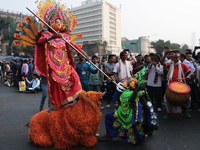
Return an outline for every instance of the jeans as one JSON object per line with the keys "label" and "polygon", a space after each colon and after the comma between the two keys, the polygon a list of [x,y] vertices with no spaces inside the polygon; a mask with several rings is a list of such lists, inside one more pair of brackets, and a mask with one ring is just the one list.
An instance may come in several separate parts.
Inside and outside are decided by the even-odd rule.
{"label": "jeans", "polygon": [[82,89],[87,92],[90,91],[90,85],[88,84],[89,85],[82,86]]}
{"label": "jeans", "polygon": [[197,87],[194,83],[192,84],[187,84],[190,86],[191,92],[190,94],[192,102],[191,100],[191,102],[193,106],[197,105]]}
{"label": "jeans", "polygon": [[[161,96],[162,87],[157,87],[147,86],[147,90],[149,95],[149,97],[151,100],[153,104],[154,95],[155,97],[155,99],[157,103],[157,108],[161,108],[161,98],[162,94]],[[155,91],[155,96],[154,94]]]}
{"label": "jeans", "polygon": [[[43,84],[41,84],[42,94],[40,105],[40,106],[44,106],[45,100],[48,95],[48,89],[47,85]],[[48,106],[50,106],[49,103],[49,99],[48,102]]]}
{"label": "jeans", "polygon": [[0,71],[0,77],[1,75],[0,80],[1,78],[0,82],[3,83],[4,82],[3,71]]}
{"label": "jeans", "polygon": [[15,76],[13,76],[14,80],[14,84],[17,89],[19,86],[19,80],[18,76],[13,75]]}
{"label": "jeans", "polygon": [[115,86],[113,82],[109,82],[108,84],[107,82],[107,88],[106,86],[107,90],[107,97],[106,95],[107,99],[107,104],[110,104],[111,96],[112,95],[114,95],[110,92],[113,92],[114,94],[115,90]]}
{"label": "jeans", "polygon": [[90,91],[95,91],[100,92],[101,90],[100,89],[100,85],[90,85]]}
{"label": "jeans", "polygon": [[30,72],[28,72],[28,78],[30,82],[33,78],[33,74]]}

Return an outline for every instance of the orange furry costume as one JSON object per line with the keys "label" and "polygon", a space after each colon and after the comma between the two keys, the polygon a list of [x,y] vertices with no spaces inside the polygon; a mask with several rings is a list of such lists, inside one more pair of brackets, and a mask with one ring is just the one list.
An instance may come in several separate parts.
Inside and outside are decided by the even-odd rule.
{"label": "orange furry costume", "polygon": [[103,93],[99,92],[97,93],[93,91],[87,92],[81,91],[78,102],[72,106],[64,107],[59,110],[48,113],[47,109],[38,113],[32,117],[29,127],[30,128],[29,139],[31,141],[33,141],[33,143],[42,147],[53,146],[56,148],[69,148],[75,146],[82,145],[88,147],[95,146],[97,143],[96,135],[98,131],[101,118],[100,105],[99,99]]}

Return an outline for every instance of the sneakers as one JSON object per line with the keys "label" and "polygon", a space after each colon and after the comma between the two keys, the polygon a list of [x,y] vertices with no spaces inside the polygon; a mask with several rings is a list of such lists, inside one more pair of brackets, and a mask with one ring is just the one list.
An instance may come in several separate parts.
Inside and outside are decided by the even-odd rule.
{"label": "sneakers", "polygon": [[162,109],[161,108],[157,108],[157,111],[161,111]]}
{"label": "sneakers", "polygon": [[112,139],[111,137],[108,137],[105,135],[100,138],[98,138],[99,143],[100,142],[113,140]]}
{"label": "sneakers", "polygon": [[102,106],[99,107],[101,108],[99,109],[104,110],[104,107]]}
{"label": "sneakers", "polygon": [[116,103],[113,105],[116,107],[118,107],[118,104]]}
{"label": "sneakers", "polygon": [[110,108],[110,104],[108,104],[107,103],[106,108]]}

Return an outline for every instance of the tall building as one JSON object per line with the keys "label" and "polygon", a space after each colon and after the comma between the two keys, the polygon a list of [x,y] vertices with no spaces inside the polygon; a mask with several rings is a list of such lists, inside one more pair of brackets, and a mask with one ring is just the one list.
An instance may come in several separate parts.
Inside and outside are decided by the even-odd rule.
{"label": "tall building", "polygon": [[0,9],[0,17],[3,17],[1,18],[5,17],[9,17],[13,18],[15,22],[26,23],[25,18],[27,16],[19,12],[12,12],[14,11],[10,12],[7,10],[7,11]]}
{"label": "tall building", "polygon": [[137,38],[139,39],[129,40],[125,37],[123,37],[121,38],[122,46],[123,50],[125,48],[130,50],[133,53],[137,54],[142,53],[140,54],[145,55],[150,53],[154,53],[156,52],[154,48],[152,48],[151,41],[149,41],[148,37],[143,36],[141,37]]}
{"label": "tall building", "polygon": [[93,41],[97,42],[102,43],[105,41],[107,42],[107,49],[108,51],[112,51],[113,54],[119,54],[121,51],[121,10],[114,6],[103,0],[86,0],[81,3],[81,6],[71,8],[71,11],[74,11],[76,16],[77,16],[77,21],[78,25],[72,33],[73,34],[83,33],[83,37],[78,39],[75,39],[74,42],[82,44],[84,44],[84,42]]}

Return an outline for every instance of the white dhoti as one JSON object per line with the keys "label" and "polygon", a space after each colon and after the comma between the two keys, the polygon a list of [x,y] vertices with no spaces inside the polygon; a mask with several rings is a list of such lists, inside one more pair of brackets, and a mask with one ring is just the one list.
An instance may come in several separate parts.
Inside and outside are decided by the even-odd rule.
{"label": "white dhoti", "polygon": [[186,108],[187,110],[190,106],[191,102],[191,97],[190,97],[188,102],[181,106],[175,106],[171,104],[167,101],[166,97],[164,94],[164,98],[165,106],[168,114],[169,113],[181,113],[181,108],[182,106]]}

